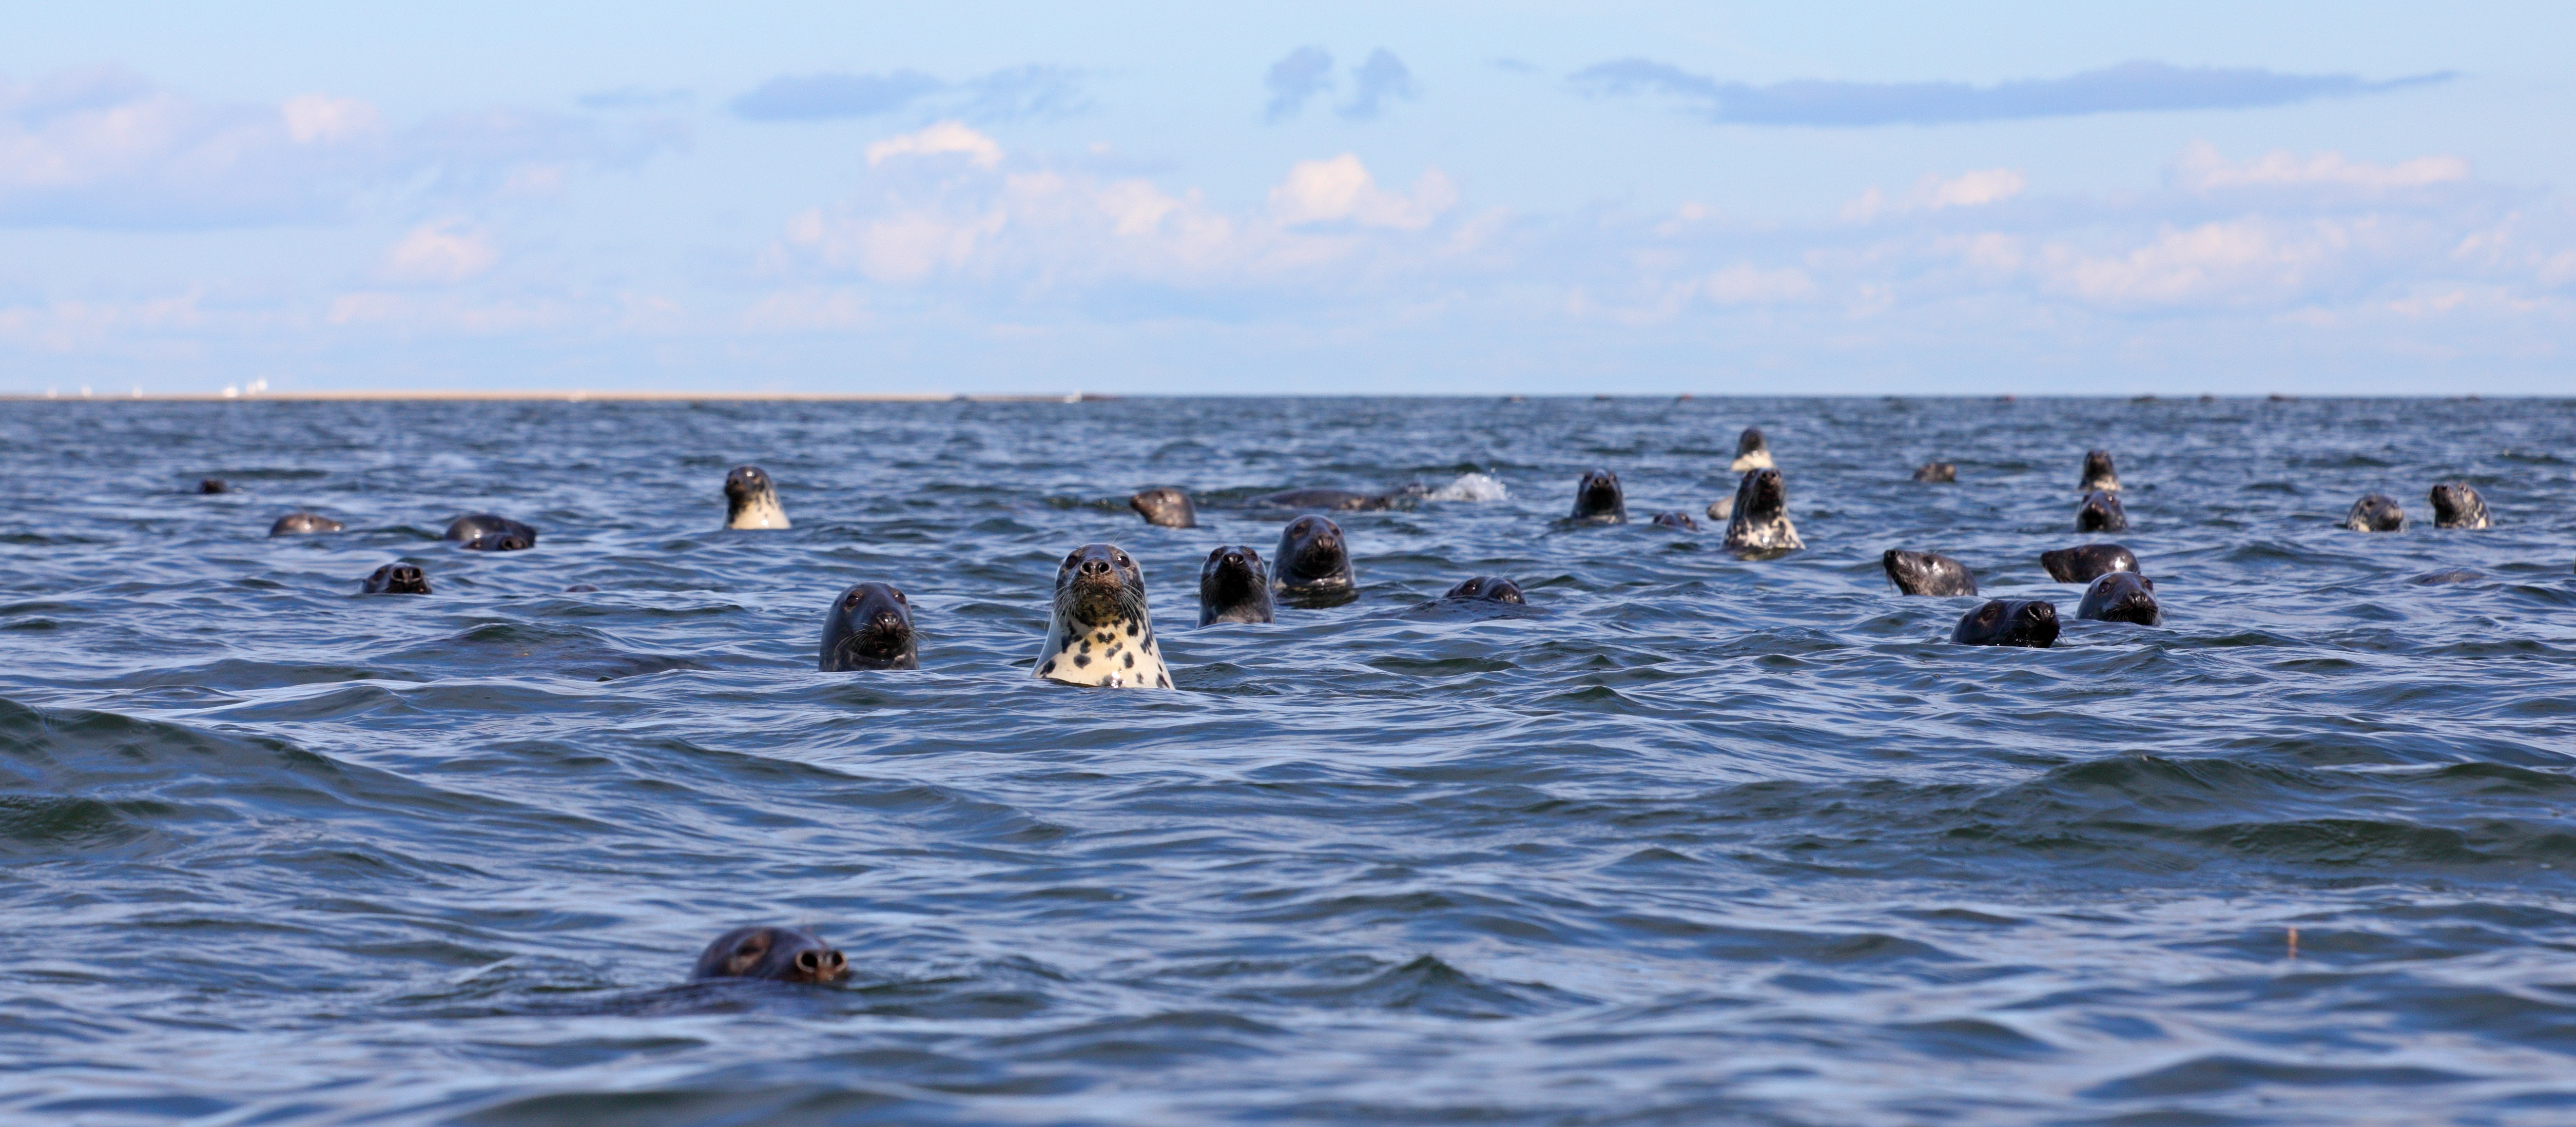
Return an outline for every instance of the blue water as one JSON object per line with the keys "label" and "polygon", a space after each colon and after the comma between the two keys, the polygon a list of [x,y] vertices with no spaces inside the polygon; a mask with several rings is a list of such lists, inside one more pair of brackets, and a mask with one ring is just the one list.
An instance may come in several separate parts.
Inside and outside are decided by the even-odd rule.
{"label": "blue water", "polygon": [[[2556,1124],[2576,1121],[2576,520],[2576,406],[2565,402],[1638,400],[844,404],[20,403],[0,406],[0,1119],[70,1123],[1039,1123]],[[1443,486],[1489,474],[1509,496],[1346,515],[1361,597],[1264,626],[1193,629],[1198,561],[1222,542],[1270,549],[1286,517],[1241,502],[1289,486]],[[1055,564],[1075,544],[1111,540],[1142,560],[1178,693],[1078,690],[1031,678]],[[1769,431],[1808,551],[1742,563],[1709,531],[1559,525],[1584,468],[1617,469],[1637,518],[1730,495],[1735,431]],[[2118,455],[2135,550],[2166,606],[2161,628],[2082,622],[2036,556],[2070,544],[2082,452]],[[1899,597],[1878,571],[1890,546],[1953,554],[1995,595],[2054,598],[2069,622],[2054,650],[1966,648],[1942,640],[1973,599]],[[701,946],[739,923],[805,924],[848,951],[855,973],[838,987],[684,984]],[[918,673],[815,673],[822,608],[860,579],[905,589],[922,630]],[[723,532],[720,481],[741,461],[775,475],[793,530]],[[531,552],[466,553],[435,539],[450,517],[482,509],[539,526]],[[1517,579],[1533,610],[1495,618],[1416,609],[1472,573]],[[2491,531],[2431,529],[2425,490],[2466,479],[2496,512]],[[1168,483],[1199,496],[1203,528],[1145,527],[1123,498]],[[2420,525],[2392,536],[2336,528],[2355,496],[2394,494]],[[358,579],[398,558],[427,571],[434,596],[360,596]],[[266,539],[273,518],[306,505],[349,523],[340,536]],[[1958,462],[1955,487],[1907,480],[1931,458]]]}

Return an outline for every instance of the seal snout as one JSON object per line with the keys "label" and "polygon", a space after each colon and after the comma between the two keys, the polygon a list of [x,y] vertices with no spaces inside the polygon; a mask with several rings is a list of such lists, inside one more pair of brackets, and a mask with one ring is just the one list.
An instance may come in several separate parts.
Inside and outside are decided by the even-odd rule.
{"label": "seal snout", "polygon": [[737,978],[811,984],[831,983],[846,976],[849,962],[841,952],[810,932],[784,927],[743,927],[722,934],[703,951],[693,971],[692,980]]}
{"label": "seal snout", "polygon": [[865,582],[846,589],[829,610],[823,630],[818,668],[824,672],[918,668],[917,639],[907,596],[900,590],[885,583]]}
{"label": "seal snout", "polygon": [[1596,468],[1588,471],[1579,479],[1574,507],[1570,515],[1572,519],[1597,521],[1605,523],[1623,523],[1627,520],[1624,505],[1624,492],[1618,476],[1611,470]]}

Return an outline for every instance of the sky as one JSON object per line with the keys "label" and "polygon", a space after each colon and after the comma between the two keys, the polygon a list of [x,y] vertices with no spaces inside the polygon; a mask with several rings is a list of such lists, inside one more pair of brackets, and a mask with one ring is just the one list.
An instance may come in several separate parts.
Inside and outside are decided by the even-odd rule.
{"label": "sky", "polygon": [[2576,63],[2576,5],[2126,4],[1315,3],[1259,12],[1205,4],[259,4],[187,6],[96,1],[14,9],[0,47],[0,393],[182,394],[367,390],[1280,394],[2576,394]]}

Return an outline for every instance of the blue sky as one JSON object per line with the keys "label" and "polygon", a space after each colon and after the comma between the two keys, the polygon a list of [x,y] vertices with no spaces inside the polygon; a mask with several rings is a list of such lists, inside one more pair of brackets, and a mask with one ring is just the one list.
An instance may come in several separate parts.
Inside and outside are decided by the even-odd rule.
{"label": "blue sky", "polygon": [[447,4],[432,10],[267,4],[207,10],[100,2],[15,12],[0,48],[0,390],[203,392],[262,380],[271,391],[423,388],[862,391],[1977,393],[2568,393],[2576,334],[2576,145],[2575,8],[2546,5],[2200,4],[2124,5],[1319,4],[1248,13],[1201,5],[724,6]]}

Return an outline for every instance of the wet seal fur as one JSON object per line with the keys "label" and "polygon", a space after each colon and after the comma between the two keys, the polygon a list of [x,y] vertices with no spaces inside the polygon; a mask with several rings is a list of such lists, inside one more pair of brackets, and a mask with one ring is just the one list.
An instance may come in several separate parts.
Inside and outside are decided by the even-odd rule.
{"label": "wet seal fur", "polygon": [[1284,490],[1256,498],[1250,503],[1254,507],[1336,511],[1376,510],[1393,508],[1419,500],[1429,493],[1427,487],[1416,481],[1383,494],[1366,494],[1344,490],[1317,488]]}
{"label": "wet seal fur", "polygon": [[402,563],[389,563],[379,567],[364,580],[363,592],[369,594],[431,594],[431,589],[422,570],[414,565]]}
{"label": "wet seal fur", "polygon": [[1131,496],[1129,504],[1150,525],[1169,528],[1186,528],[1197,527],[1195,507],[1189,495],[1180,489],[1168,487],[1157,487],[1141,491]]}
{"label": "wet seal fur", "polygon": [[2110,492],[2097,490],[2087,494],[2079,507],[2076,521],[2078,530],[2086,532],[2123,531],[2129,528],[2124,508],[2117,495]]}
{"label": "wet seal fur", "polygon": [[2160,608],[2153,594],[2153,581],[2131,572],[2107,572],[2094,580],[2083,596],[2077,613],[2080,619],[2129,623],[2152,626],[2160,623]]}
{"label": "wet seal fur", "polygon": [[2352,506],[2341,527],[2366,532],[2395,532],[2404,529],[2406,519],[2403,509],[2395,499],[2382,494],[2373,493],[2362,497]]}
{"label": "wet seal fur", "polygon": [[1945,462],[1929,462],[1914,470],[1912,480],[1919,483],[1957,483],[1956,464]]}
{"label": "wet seal fur", "polygon": [[1329,605],[1350,600],[1355,590],[1355,574],[1342,528],[1327,518],[1312,514],[1292,520],[1284,529],[1271,561],[1271,585],[1276,594],[1312,605]]}
{"label": "wet seal fur", "polygon": [[194,492],[204,495],[232,493],[238,491],[228,483],[219,479],[211,478],[206,478],[201,480]]}
{"label": "wet seal fur", "polygon": [[1200,606],[1199,627],[1220,623],[1268,623],[1274,621],[1275,609],[1267,566],[1257,551],[1246,545],[1227,545],[1212,550],[1203,565],[1199,583]]}
{"label": "wet seal fur", "polygon": [[1696,532],[1701,530],[1699,524],[1687,513],[1679,511],[1667,511],[1655,515],[1650,523],[1658,526]]}
{"label": "wet seal fur", "polygon": [[1159,652],[1150,617],[1141,565],[1114,545],[1095,543],[1076,548],[1061,564],[1056,578],[1048,633],[1037,660],[1034,677],[1069,684],[1135,689],[1172,688],[1169,672]]}
{"label": "wet seal fur", "polygon": [[1786,512],[1785,479],[1777,469],[1764,468],[1748,471],[1740,482],[1733,504],[1725,541],[1726,549],[1741,557],[1749,558],[1774,556],[1803,549],[1804,545]]}
{"label": "wet seal fur", "polygon": [[731,930],[715,939],[701,954],[690,976],[693,981],[720,979],[746,979],[807,984],[829,983],[845,977],[848,968],[845,956],[818,937],[798,929],[771,927],[745,927]]}
{"label": "wet seal fur", "polygon": [[336,533],[343,531],[345,527],[341,522],[306,511],[298,511],[281,517],[271,525],[268,535],[272,537],[315,534]]}
{"label": "wet seal fur", "polygon": [[1606,469],[1596,468],[1586,472],[1578,481],[1576,496],[1568,519],[1613,524],[1627,522],[1623,489],[1617,474]]}
{"label": "wet seal fur", "polygon": [[1722,523],[1730,520],[1734,505],[1734,499],[1731,495],[1712,502],[1705,508],[1705,515],[1713,521]]}
{"label": "wet seal fur", "polygon": [[1882,556],[1882,566],[1892,584],[1901,594],[1932,596],[1975,596],[1979,591],[1973,575],[1961,562],[1944,555],[1889,549]]}
{"label": "wet seal fur", "polygon": [[1740,433],[1735,457],[1730,466],[1731,471],[1740,473],[1775,466],[1765,435],[1758,427],[1747,427]]}
{"label": "wet seal fur", "polygon": [[2115,493],[2121,489],[2111,454],[2107,450],[2095,449],[2087,452],[2084,461],[2081,482],[2077,491],[2084,493],[2100,492]]}
{"label": "wet seal fur", "polygon": [[487,513],[479,513],[458,518],[446,530],[442,538],[457,541],[466,549],[489,551],[514,551],[534,547],[539,533],[533,526]]}
{"label": "wet seal fur", "polygon": [[2437,529],[2486,529],[2492,526],[2490,514],[2480,494],[2467,483],[2440,483],[2431,488],[2430,499]]}
{"label": "wet seal fur", "polygon": [[1526,600],[1521,590],[1509,579],[1497,576],[1476,576],[1463,581],[1442,596],[1443,600],[1482,601],[1516,605],[1526,605]]}
{"label": "wet seal fur", "polygon": [[741,465],[728,472],[723,489],[727,500],[727,528],[745,530],[786,529],[792,526],[776,494],[773,482],[769,475],[757,466]]}
{"label": "wet seal fur", "polygon": [[1966,613],[1954,628],[1950,641],[1956,644],[2050,648],[2059,635],[2060,627],[2054,604],[2042,600],[1997,600],[1989,601]]}
{"label": "wet seal fur", "polygon": [[897,588],[882,582],[861,582],[841,592],[827,613],[821,635],[818,668],[821,672],[876,670],[909,670],[918,668],[917,640],[907,596]]}
{"label": "wet seal fur", "polygon": [[2088,583],[2106,573],[2117,571],[2139,572],[2139,566],[2134,554],[2122,545],[2106,543],[2085,545],[2043,552],[2039,560],[2054,580],[2064,583]]}

